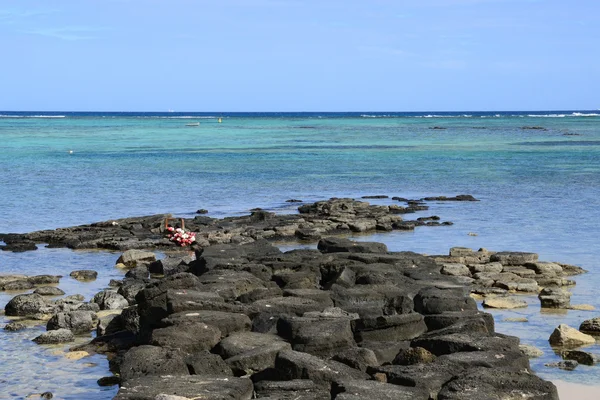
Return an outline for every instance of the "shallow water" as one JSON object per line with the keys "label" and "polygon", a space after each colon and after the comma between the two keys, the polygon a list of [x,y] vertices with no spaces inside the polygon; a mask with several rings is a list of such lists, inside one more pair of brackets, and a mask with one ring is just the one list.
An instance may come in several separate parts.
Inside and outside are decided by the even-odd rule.
{"label": "shallow water", "polygon": [[[591,272],[576,279],[572,304],[588,303],[600,308],[599,228],[600,212],[600,117],[579,116],[569,112],[474,113],[462,113],[438,118],[416,113],[366,119],[358,114],[225,114],[220,125],[215,115],[127,114],[66,114],[64,118],[28,118],[0,117],[0,187],[5,195],[0,203],[0,232],[27,232],[137,215],[171,212],[179,216],[192,216],[198,208],[207,208],[212,216],[239,215],[256,206],[280,212],[294,212],[296,205],[284,202],[291,198],[313,201],[333,197],[356,197],[377,194],[415,198],[438,195],[471,194],[482,201],[470,203],[430,202],[431,210],[415,214],[413,218],[435,214],[455,225],[356,237],[386,243],[391,250],[410,250],[430,254],[445,254],[452,246],[538,252],[541,258],[579,265]],[[89,368],[89,360],[65,361],[50,349],[30,342],[40,328],[19,335],[0,331],[0,379],[14,397],[49,390],[59,398],[111,398],[116,389],[99,389],[94,381],[108,373],[106,361]],[[82,293],[88,298],[122,273],[112,267],[119,254],[74,252],[58,249],[44,249],[18,254],[0,252],[0,273],[64,274],[59,286],[69,294]],[[559,322],[578,327],[582,320],[598,316],[598,312],[570,311],[563,315],[539,314],[537,298],[531,297],[529,308],[515,311],[493,311],[499,332],[519,335],[523,342],[543,348],[545,356],[531,362],[535,372],[546,378],[591,383],[599,376],[595,368],[582,366],[571,372],[543,367],[544,363],[558,360],[546,341]],[[73,269],[96,268],[100,278],[91,284],[80,284],[67,276]],[[505,317],[527,315],[528,323],[502,322]],[[11,297],[0,291],[0,307]],[[564,115],[564,117],[533,117],[529,115]],[[392,200],[367,200],[388,205]],[[197,128],[184,126],[199,120]],[[522,129],[539,125],[545,129]],[[597,345],[589,349],[598,354]]]}

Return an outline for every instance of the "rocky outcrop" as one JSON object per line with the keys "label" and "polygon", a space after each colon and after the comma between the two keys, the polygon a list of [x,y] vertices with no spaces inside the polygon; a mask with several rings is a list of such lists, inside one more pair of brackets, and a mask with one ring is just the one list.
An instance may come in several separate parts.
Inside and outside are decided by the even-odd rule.
{"label": "rocky outcrop", "polygon": [[550,344],[554,346],[575,347],[592,344],[596,343],[595,338],[591,336],[583,333],[565,324],[560,324],[554,331],[551,335],[549,339]]}
{"label": "rocky outcrop", "polygon": [[[108,321],[104,331],[88,346],[102,352],[116,352],[111,365],[121,374],[122,383],[117,399],[154,398],[159,394],[201,397],[219,381],[220,387],[212,396],[222,392],[230,398],[251,398],[253,392],[261,398],[295,399],[400,398],[425,398],[448,395],[463,384],[462,376],[483,369],[509,375],[527,395],[532,387],[552,399],[553,386],[531,375],[519,372],[529,370],[528,358],[519,350],[517,338],[495,333],[492,315],[480,311],[468,295],[470,283],[463,280],[464,275],[442,274],[443,264],[461,263],[472,273],[468,265],[489,263],[490,252],[454,249],[449,256],[424,256],[407,252],[393,253],[380,245],[329,238],[318,245],[322,251],[298,250],[283,253],[264,241],[236,245],[223,244],[197,249],[195,260],[173,261],[173,265],[186,266],[188,270],[159,278],[126,278],[123,284],[145,283],[122,314]],[[468,383],[483,393],[498,389],[482,375],[473,375],[475,381]]]}
{"label": "rocky outcrop", "polygon": [[[184,220],[186,230],[196,232],[196,242],[194,247],[204,247],[217,244],[239,244],[248,243],[263,239],[316,241],[327,235],[357,232],[368,232],[413,229],[417,226],[436,226],[452,223],[439,221],[439,217],[408,221],[404,221],[401,215],[429,208],[421,202],[407,201],[407,208],[396,205],[372,205],[367,202],[341,198],[333,198],[329,200],[302,205],[298,208],[299,214],[279,215],[259,209],[253,210],[249,216],[216,219],[201,215]],[[152,255],[141,250],[169,249],[174,251],[178,246],[167,239],[165,229],[165,219],[172,216],[168,214],[121,219],[61,229],[41,231],[25,234],[7,234],[2,236],[6,245],[0,246],[1,250],[18,251],[36,250],[35,243],[48,243],[50,247],[66,247],[74,249],[91,249],[128,250],[118,262],[119,267],[128,268],[150,264],[156,260]],[[447,200],[471,200],[462,195],[455,198],[443,198]],[[154,265],[153,269],[165,271],[164,266]]]}

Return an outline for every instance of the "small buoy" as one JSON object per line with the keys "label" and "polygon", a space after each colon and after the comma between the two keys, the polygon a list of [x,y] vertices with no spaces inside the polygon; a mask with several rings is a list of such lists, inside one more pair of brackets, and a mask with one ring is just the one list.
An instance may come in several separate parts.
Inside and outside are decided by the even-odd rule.
{"label": "small buoy", "polygon": [[69,154],[73,154],[73,150],[69,150],[68,154],[69,152]]}

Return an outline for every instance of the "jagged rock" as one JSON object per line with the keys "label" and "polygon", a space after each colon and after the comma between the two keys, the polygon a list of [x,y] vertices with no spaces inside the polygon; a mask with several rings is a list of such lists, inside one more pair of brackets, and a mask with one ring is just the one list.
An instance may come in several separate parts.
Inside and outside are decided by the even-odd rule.
{"label": "jagged rock", "polygon": [[554,331],[551,335],[549,339],[550,344],[554,346],[575,347],[596,343],[595,339],[591,336],[578,331],[578,330],[569,326],[565,324],[560,324]]}
{"label": "jagged rock", "polygon": [[488,332],[495,332],[495,326],[494,319],[491,314],[477,310],[467,310],[463,311],[449,311],[439,314],[424,315],[424,320],[429,331],[442,329],[458,323],[480,320],[484,322]]}
{"label": "jagged rock", "polygon": [[543,275],[548,277],[553,276],[559,276],[563,274],[563,268],[559,264],[550,262],[529,262],[524,264],[524,267],[533,270],[537,274]]}
{"label": "jagged rock", "polygon": [[223,400],[251,400],[253,391],[253,385],[251,380],[247,378],[222,377],[218,377],[199,375],[192,375],[186,376],[165,374],[160,376],[147,376],[131,379],[123,383],[116,397],[113,398],[116,400],[156,400],[158,395],[175,395],[179,397],[200,399],[204,398],[208,399]]}
{"label": "jagged rock", "polygon": [[523,308],[528,306],[526,301],[514,298],[502,297],[492,297],[486,298],[483,302],[483,307],[501,309],[506,309]]}
{"label": "jagged rock", "polygon": [[225,359],[259,348],[267,346],[274,343],[287,344],[291,349],[291,346],[280,337],[276,335],[253,332],[235,332],[230,335],[219,342],[214,351]]}
{"label": "jagged rock", "polygon": [[97,271],[91,270],[78,270],[70,272],[70,277],[71,277],[77,280],[84,281],[91,281],[96,279],[98,274]]}
{"label": "jagged rock", "polygon": [[71,342],[74,340],[74,335],[70,330],[66,329],[60,329],[48,331],[44,333],[33,339],[33,341],[39,344],[55,344]]}
{"label": "jagged rock", "polygon": [[225,362],[227,363],[237,376],[239,376],[257,373],[265,370],[274,368],[277,355],[282,351],[291,350],[290,344],[282,341],[276,341],[266,345],[249,350],[226,359]]}

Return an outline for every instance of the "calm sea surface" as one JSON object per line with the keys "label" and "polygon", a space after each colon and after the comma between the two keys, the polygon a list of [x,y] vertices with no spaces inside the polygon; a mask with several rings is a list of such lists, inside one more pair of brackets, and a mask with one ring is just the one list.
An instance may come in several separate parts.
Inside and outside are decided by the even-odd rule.
{"label": "calm sea surface", "polygon": [[[214,217],[245,214],[253,206],[287,213],[296,211],[286,199],[313,201],[334,197],[356,197],[380,194],[413,198],[437,195],[471,194],[482,201],[471,203],[430,203],[430,210],[413,216],[437,215],[454,222],[453,226],[380,234],[356,239],[384,241],[391,250],[410,250],[431,254],[445,254],[452,246],[538,252],[541,259],[577,264],[591,272],[576,279],[572,304],[587,303],[600,309],[600,135],[600,111],[572,111],[423,113],[132,113],[0,112],[0,232],[24,232],[75,225],[116,218],[169,212],[187,218],[203,207]],[[19,398],[34,392],[52,391],[56,398],[104,399],[113,397],[117,388],[98,388],[95,380],[109,374],[106,360],[99,356],[69,362],[60,352],[66,347],[44,347],[30,342],[44,327],[33,327],[21,333],[0,333],[0,398]],[[0,273],[65,274],[59,286],[69,294],[80,293],[88,298],[122,273],[112,268],[119,254],[41,248],[36,252],[16,253],[0,252]],[[546,355],[531,362],[535,372],[546,378],[597,384],[599,367],[580,366],[572,373],[543,366],[558,359],[546,342],[556,325],[565,322],[577,328],[582,320],[599,316],[600,312],[569,311],[563,314],[540,313],[537,298],[530,298],[527,310],[494,312],[498,331],[522,337],[522,342],[540,347]],[[99,280],[83,285],[67,277],[70,271],[86,267],[99,270]],[[528,316],[528,323],[502,322],[505,317]],[[0,292],[1,308],[15,293]],[[599,345],[587,349],[600,355]],[[0,325],[8,321],[0,315]],[[377,200],[388,205],[392,200]]]}

